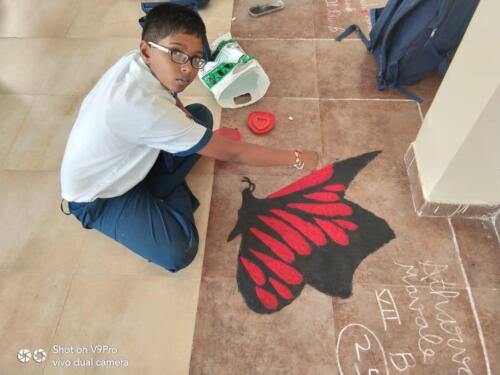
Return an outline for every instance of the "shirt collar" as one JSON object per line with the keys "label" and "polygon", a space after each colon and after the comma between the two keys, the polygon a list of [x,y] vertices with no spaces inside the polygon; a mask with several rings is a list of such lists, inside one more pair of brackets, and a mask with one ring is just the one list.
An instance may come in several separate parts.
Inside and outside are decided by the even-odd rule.
{"label": "shirt collar", "polygon": [[148,86],[153,86],[155,90],[160,90],[168,95],[175,104],[176,101],[177,93],[173,93],[164,87],[161,83],[154,75],[151,71],[149,67],[143,60],[139,50],[137,49],[134,54],[130,66],[130,72],[140,83],[144,83]]}

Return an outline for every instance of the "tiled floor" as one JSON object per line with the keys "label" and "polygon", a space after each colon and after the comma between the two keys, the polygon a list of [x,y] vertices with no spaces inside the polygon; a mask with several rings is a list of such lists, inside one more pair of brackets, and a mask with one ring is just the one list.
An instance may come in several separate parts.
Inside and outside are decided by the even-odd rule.
{"label": "tiled floor", "polygon": [[[199,253],[189,268],[173,275],[147,262],[96,232],[84,230],[76,220],[60,213],[59,169],[67,137],[83,98],[104,71],[123,54],[139,45],[140,29],[136,20],[142,15],[139,1],[49,0],[42,3],[34,1],[4,2],[0,4],[0,47],[6,52],[0,58],[0,221],[1,228],[0,270],[0,374],[165,374],[188,374],[213,178],[213,161],[201,160],[187,180],[202,204],[195,216],[201,239]],[[214,1],[201,13],[209,26],[209,38],[214,39],[220,32],[229,31],[232,9],[231,1]],[[207,91],[199,85],[183,96],[184,103],[201,102],[212,109],[216,125],[220,120],[220,109]],[[118,353],[86,355],[54,353],[54,345],[92,350],[90,345],[107,345],[115,347]],[[33,351],[41,347],[48,352],[48,360],[42,363],[33,361],[23,364],[15,356],[22,347]],[[128,366],[76,366],[75,359],[128,359]],[[71,361],[70,367],[52,360]]]}
{"label": "tiled floor", "polygon": [[[379,373],[440,374],[466,373],[491,374],[498,370],[498,290],[499,240],[491,221],[449,220],[445,218],[418,218],[415,213],[402,156],[418,133],[422,119],[440,84],[440,79],[436,74],[411,89],[426,100],[421,108],[397,92],[379,92],[375,86],[373,60],[356,36],[340,44],[332,39],[354,20],[366,30],[366,12],[357,1],[296,1],[278,13],[255,20],[245,14],[251,0],[236,0],[234,5],[232,31],[246,52],[257,57],[272,81],[264,99],[248,107],[221,111],[221,126],[238,127],[246,141],[283,148],[307,148],[323,152],[322,163],[326,164],[376,150],[384,151],[357,176],[347,190],[346,198],[386,220],[395,233],[396,238],[365,259],[354,273],[352,298],[344,300],[330,297],[309,286],[288,306],[276,313],[261,316],[247,307],[237,285],[237,267],[241,236],[229,242],[226,238],[234,226],[242,203],[243,176],[250,176],[256,187],[254,197],[263,198],[302,175],[289,168],[254,168],[216,163],[203,269],[190,369],[191,374],[330,374]],[[255,136],[246,128],[245,117],[253,110],[273,111],[277,119],[276,129],[264,137]]]}
{"label": "tiled floor", "polygon": [[[222,111],[198,81],[185,91],[184,103],[203,102],[213,110],[216,122],[240,128],[246,140],[262,144],[315,149],[323,153],[323,164],[374,150],[384,150],[352,183],[345,197],[388,221],[397,238],[364,260],[355,273],[353,295],[349,300],[336,300],[307,286],[297,300],[279,313],[263,316],[250,311],[236,288],[235,271],[239,240],[225,242],[241,203],[241,175],[249,175],[257,185],[255,196],[263,197],[300,176],[287,168],[261,169],[225,165],[202,159],[187,181],[203,205],[195,214],[202,241],[195,263],[177,275],[168,274],[93,231],[85,231],[74,219],[59,212],[59,166],[67,137],[82,99],[102,73],[121,55],[138,45],[140,0],[53,0],[0,2],[0,46],[5,53],[0,56],[0,218],[1,229],[0,272],[0,374],[281,374],[331,374],[378,369],[382,374],[386,363],[392,373],[409,366],[407,373],[456,373],[459,366],[469,367],[477,374],[500,373],[500,308],[500,252],[498,235],[490,221],[427,219],[415,217],[403,162],[403,153],[416,136],[421,120],[418,107],[396,92],[379,93],[373,85],[374,64],[355,34],[342,44],[331,41],[347,25],[355,21],[368,31],[367,13],[357,0],[290,0],[282,12],[252,20],[246,13],[251,0],[229,0],[211,0],[208,8],[201,12],[208,26],[209,40],[230,28],[244,49],[260,61],[273,83],[264,99],[250,107]],[[257,138],[246,130],[244,119],[252,109],[273,110],[278,120],[277,128],[266,137]],[[400,320],[383,320],[375,295],[394,297]],[[441,80],[435,75],[413,89],[426,100],[421,110],[425,113]],[[15,357],[20,348],[45,349],[49,354],[47,361],[22,363]],[[108,354],[56,353],[57,345],[75,350],[109,344]],[[417,276],[405,279],[405,265],[414,265]],[[105,366],[96,365],[101,359],[128,360]],[[94,358],[93,367],[74,360]],[[484,334],[484,347],[480,341],[479,326]],[[437,271],[432,277],[424,278],[432,269]],[[429,285],[431,280],[447,282]]]}

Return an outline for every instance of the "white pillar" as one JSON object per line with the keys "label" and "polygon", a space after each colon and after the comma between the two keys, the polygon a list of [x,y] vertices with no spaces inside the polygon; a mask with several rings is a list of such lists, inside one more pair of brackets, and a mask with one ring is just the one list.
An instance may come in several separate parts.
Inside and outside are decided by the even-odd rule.
{"label": "white pillar", "polygon": [[481,0],[445,77],[425,118],[416,140],[413,145],[423,196],[428,202],[454,203],[470,205],[500,205],[500,29],[497,22],[500,15],[500,0]]}

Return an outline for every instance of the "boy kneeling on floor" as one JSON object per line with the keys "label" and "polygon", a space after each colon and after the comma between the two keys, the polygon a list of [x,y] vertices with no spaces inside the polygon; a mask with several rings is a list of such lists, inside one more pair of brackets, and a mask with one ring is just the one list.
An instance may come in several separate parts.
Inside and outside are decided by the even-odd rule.
{"label": "boy kneeling on floor", "polygon": [[[237,142],[221,136],[212,136],[213,119],[209,110],[201,104],[183,106],[178,96],[196,77],[199,69],[204,66],[203,42],[206,38],[205,26],[199,15],[184,7],[166,3],[153,8],[146,17],[139,49],[127,53],[105,73],[83,101],[66,146],[61,171],[62,198],[68,202],[69,212],[77,218],[85,228],[93,228],[114,239],[149,261],[175,272],[189,265],[197,254],[198,234],[193,215],[199,203],[185,182],[185,177],[201,155],[219,160],[256,166],[297,166],[303,164],[306,169],[315,169],[319,158],[315,152],[273,149],[243,142]],[[302,159],[297,162],[297,154]]]}

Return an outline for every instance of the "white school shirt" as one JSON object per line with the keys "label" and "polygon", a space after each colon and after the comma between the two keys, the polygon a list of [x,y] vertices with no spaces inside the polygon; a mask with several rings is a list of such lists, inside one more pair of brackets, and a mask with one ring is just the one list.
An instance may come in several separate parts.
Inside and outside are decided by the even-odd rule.
{"label": "white school shirt", "polygon": [[122,195],[144,179],[158,157],[160,150],[183,156],[195,153],[208,143],[212,134],[210,130],[188,118],[182,110],[176,106],[176,100],[161,84],[143,61],[138,50],[134,50],[125,55],[105,73],[83,101],[78,115],[68,139],[61,167],[61,195],[66,201],[81,202],[89,202],[99,198],[108,198]]}

